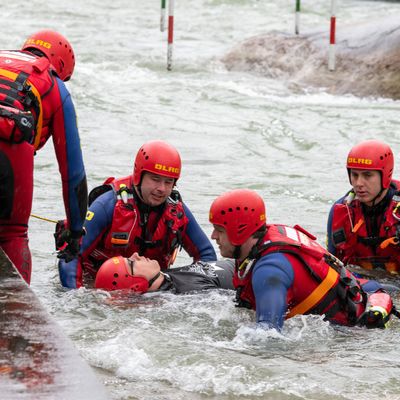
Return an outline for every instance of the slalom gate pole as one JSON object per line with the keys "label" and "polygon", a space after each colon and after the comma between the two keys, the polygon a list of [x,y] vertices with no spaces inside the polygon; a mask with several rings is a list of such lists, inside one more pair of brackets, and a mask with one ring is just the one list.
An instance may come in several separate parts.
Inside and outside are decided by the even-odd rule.
{"label": "slalom gate pole", "polygon": [[160,23],[160,31],[163,32],[164,32],[165,28],[165,24],[166,6],[166,0],[161,0],[161,6]]}
{"label": "slalom gate pole", "polygon": [[295,34],[298,35],[299,33],[300,16],[301,0],[296,0],[295,17]]}
{"label": "slalom gate pole", "polygon": [[331,9],[330,30],[330,43],[329,48],[328,63],[328,67],[330,71],[334,71],[335,69],[335,46],[336,38],[335,40],[336,32],[336,0],[331,0]]}
{"label": "slalom gate pole", "polygon": [[169,5],[168,26],[168,39],[167,60],[167,68],[169,71],[172,70],[173,41],[174,19],[174,0],[169,0]]}

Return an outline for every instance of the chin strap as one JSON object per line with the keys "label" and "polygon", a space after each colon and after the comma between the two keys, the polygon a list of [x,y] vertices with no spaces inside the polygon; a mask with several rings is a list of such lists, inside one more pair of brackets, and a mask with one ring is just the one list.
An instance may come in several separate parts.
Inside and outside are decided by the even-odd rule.
{"label": "chin strap", "polygon": [[[250,251],[248,255],[241,263],[237,268],[239,278],[242,279],[247,275],[252,268],[254,264],[257,260],[258,260],[260,252],[264,249],[260,246],[261,242],[262,244],[263,238],[259,238],[257,242],[255,244]],[[240,253],[241,246],[236,246],[234,251]],[[236,255],[234,252],[234,257],[239,258],[240,254],[236,257]]]}
{"label": "chin strap", "polygon": [[237,260],[238,259],[240,258],[241,246],[242,245],[238,245],[236,246],[235,246],[233,254],[233,258]]}
{"label": "chin strap", "polygon": [[395,316],[400,319],[400,313],[395,307],[394,305],[391,312],[394,316]]}
{"label": "chin strap", "polygon": [[148,283],[149,289],[151,287],[161,274],[160,270],[155,276],[148,281]]}

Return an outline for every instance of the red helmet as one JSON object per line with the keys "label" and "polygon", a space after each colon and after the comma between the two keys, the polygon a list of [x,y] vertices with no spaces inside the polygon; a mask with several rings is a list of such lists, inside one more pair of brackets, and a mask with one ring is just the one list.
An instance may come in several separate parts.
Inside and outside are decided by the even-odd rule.
{"label": "red helmet", "polygon": [[71,78],[75,64],[75,59],[72,47],[66,38],[59,33],[51,30],[42,30],[31,35],[25,42],[22,47],[22,50],[27,51],[31,49],[36,49],[40,51],[48,58],[59,78],[65,81],[69,80]]}
{"label": "red helmet", "polygon": [[133,184],[136,186],[140,184],[142,173],[146,171],[163,176],[178,180],[180,176],[181,166],[181,159],[177,150],[172,145],[160,140],[155,141],[150,141],[144,144],[139,150],[136,156],[133,174]]}
{"label": "red helmet", "polygon": [[347,159],[347,167],[350,179],[350,169],[377,170],[381,172],[382,182],[382,188],[385,189],[389,187],[392,177],[394,165],[394,157],[391,148],[386,144],[377,140],[369,140],[360,143],[352,148],[349,153]]}
{"label": "red helmet", "polygon": [[148,289],[148,281],[143,277],[133,276],[129,270],[127,262],[125,258],[121,256],[117,256],[109,259],[102,264],[96,275],[94,287],[100,289],[108,290],[110,291],[115,290],[128,289],[136,292],[145,293]]}
{"label": "red helmet", "polygon": [[238,246],[243,244],[248,238],[262,226],[266,224],[266,214],[264,201],[257,193],[251,190],[243,189],[237,189],[223,194],[213,201],[211,206],[209,216],[209,220],[212,224],[220,226],[226,229],[228,238],[232,245]]}

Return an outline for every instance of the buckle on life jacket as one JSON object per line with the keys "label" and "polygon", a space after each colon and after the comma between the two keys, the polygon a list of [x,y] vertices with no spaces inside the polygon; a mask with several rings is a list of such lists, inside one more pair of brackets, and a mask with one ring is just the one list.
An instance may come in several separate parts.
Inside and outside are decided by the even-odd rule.
{"label": "buckle on life jacket", "polygon": [[361,304],[365,301],[365,293],[354,276],[346,269],[342,261],[341,261],[336,257],[331,254],[327,254],[325,258],[326,263],[336,270],[339,275],[339,285],[336,286],[338,296],[340,300],[340,304],[346,308],[347,308],[349,320],[354,325],[357,321],[357,310]]}
{"label": "buckle on life jacket", "polygon": [[398,237],[396,236],[389,238],[385,240],[380,244],[380,248],[383,249],[384,249],[390,245],[398,245],[400,241]]}
{"label": "buckle on life jacket", "polygon": [[[342,285],[339,285],[338,289],[343,289],[338,291],[339,295],[344,301],[349,293],[353,299],[361,292],[360,286],[358,282],[352,274],[347,270],[342,261],[333,255],[329,253],[324,255],[324,259],[326,263],[336,271],[339,275],[339,281]],[[358,305],[362,300],[356,302]]]}
{"label": "buckle on life jacket", "polygon": [[35,121],[31,111],[23,111],[16,108],[0,105],[0,138],[4,139],[12,143],[21,143],[25,141],[32,144],[35,132]]}
{"label": "buckle on life jacket", "polygon": [[397,201],[397,203],[394,209],[393,210],[392,214],[395,219],[399,221],[400,221],[400,200],[399,196],[395,195],[392,199],[393,201]]}
{"label": "buckle on life jacket", "polygon": [[[20,141],[27,140],[29,143],[31,141],[35,149],[39,148],[43,124],[43,114],[41,96],[36,87],[29,82],[29,75],[24,72],[17,73],[0,68],[0,76],[1,84],[9,87],[2,92],[6,94],[6,96],[3,103],[12,107],[18,102],[26,108],[28,106],[24,101],[28,101],[30,105],[30,109],[25,111],[34,111],[35,116],[34,123],[34,129],[33,138],[30,140],[23,139]],[[5,81],[2,77],[8,78]],[[29,96],[28,100],[25,99]],[[22,91],[18,90],[22,88]]]}
{"label": "buckle on life jacket", "polygon": [[238,278],[240,279],[244,279],[250,271],[252,268],[256,260],[254,259],[246,258],[237,268]]}

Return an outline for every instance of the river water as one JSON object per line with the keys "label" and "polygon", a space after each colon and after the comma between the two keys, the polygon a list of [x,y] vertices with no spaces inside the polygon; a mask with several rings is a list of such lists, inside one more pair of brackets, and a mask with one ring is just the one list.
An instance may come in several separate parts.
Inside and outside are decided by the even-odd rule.
{"label": "river water", "polygon": [[[183,157],[183,170],[179,185],[183,197],[206,232],[211,233],[208,217],[209,204],[221,192],[234,188],[253,188],[265,198],[269,222],[303,225],[324,242],[326,219],[332,202],[347,190],[348,183],[344,164],[348,149],[362,139],[379,138],[390,143],[397,156],[400,149],[399,118],[400,103],[389,99],[359,98],[350,95],[334,96],[317,89],[293,90],[283,81],[245,72],[228,72],[219,60],[235,45],[246,38],[273,30],[294,33],[294,1],[218,0],[177,1],[175,13],[175,43],[173,72],[166,71],[166,34],[159,31],[160,1],[117,0],[109,2],[71,0],[67,2],[34,0],[28,3],[17,0],[1,7],[1,48],[17,48],[30,32],[49,26],[64,33],[75,46],[77,64],[73,80],[68,84],[76,105],[89,186],[93,188],[108,176],[122,176],[131,173],[134,156],[140,145],[149,139],[164,139],[175,145]],[[52,238],[53,224],[31,218],[30,240],[33,257],[32,288],[107,387],[112,399],[206,399],[229,400],[240,399],[319,400],[400,398],[400,352],[397,348],[400,338],[398,320],[385,331],[333,327],[316,316],[297,317],[287,321],[283,334],[255,329],[253,312],[234,308],[231,292],[217,292],[179,296],[164,293],[140,298],[109,298],[106,294],[87,289],[64,291],[59,285]],[[36,157],[34,213],[53,219],[63,218],[60,182],[52,146],[50,142]],[[400,4],[392,2],[346,0],[338,3],[337,28],[400,13]],[[302,4],[301,31],[329,29],[329,1],[318,0]],[[189,262],[183,253],[177,260],[179,266]]]}

